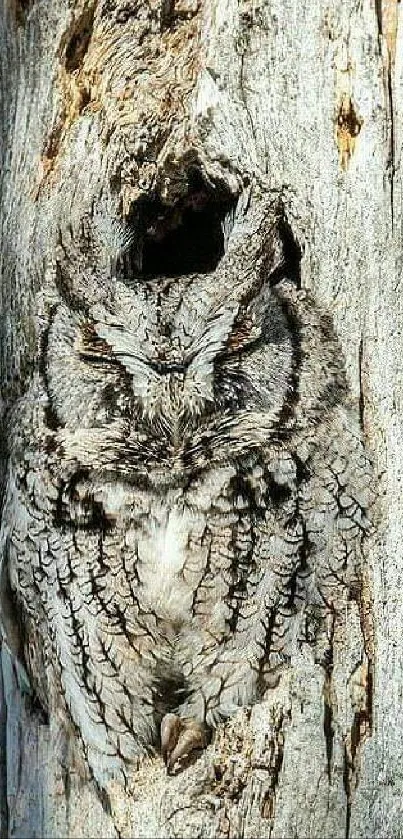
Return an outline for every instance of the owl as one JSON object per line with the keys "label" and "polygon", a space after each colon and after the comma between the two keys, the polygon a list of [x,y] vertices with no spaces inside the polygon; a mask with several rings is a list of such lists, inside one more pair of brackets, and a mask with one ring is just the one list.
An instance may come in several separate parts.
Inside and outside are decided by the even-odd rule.
{"label": "owl", "polygon": [[212,730],[239,708],[260,701],[307,645],[324,668],[331,667],[331,623],[358,591],[370,469],[350,403],[342,356],[330,319],[300,287],[292,261],[280,202],[261,199],[249,205],[227,231],[224,252],[215,265],[193,273],[123,271],[101,258],[103,225],[93,234],[88,219],[81,235],[60,233],[54,267],[43,293],[38,322],[38,357],[35,373],[11,416],[9,464],[2,529],[3,566],[21,626],[26,667],[39,701],[50,715],[62,715],[75,736],[95,781],[102,787],[110,777],[121,778],[142,755],[159,748],[173,773],[194,749],[204,747]]}

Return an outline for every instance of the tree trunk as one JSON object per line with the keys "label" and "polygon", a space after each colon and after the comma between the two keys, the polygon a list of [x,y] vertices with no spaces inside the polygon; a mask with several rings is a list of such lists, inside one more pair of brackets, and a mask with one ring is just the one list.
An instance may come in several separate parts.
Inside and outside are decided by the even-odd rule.
{"label": "tree trunk", "polygon": [[79,230],[83,219],[105,213],[128,218],[140,201],[158,195],[162,207],[174,207],[187,192],[186,174],[193,166],[227,203],[253,184],[264,194],[281,196],[285,215],[301,253],[301,283],[331,316],[343,349],[355,409],[373,465],[377,501],[371,514],[375,528],[365,543],[365,565],[360,598],[348,600],[332,638],[332,669],[326,669],[307,651],[295,655],[279,681],[258,704],[240,710],[218,728],[212,742],[194,763],[170,778],[159,755],[142,760],[125,788],[117,782],[109,785],[107,802],[62,751],[54,719],[46,720],[26,683],[22,667],[4,642],[1,659],[1,835],[13,837],[88,836],[396,837],[403,834],[402,737],[403,646],[399,639],[403,616],[399,593],[403,562],[401,319],[402,215],[401,161],[403,106],[403,16],[399,0],[332,0],[327,5],[315,0],[60,0],[3,0],[0,22],[1,162],[1,361],[5,417],[28,383],[37,362],[36,339],[38,300],[59,231]]}

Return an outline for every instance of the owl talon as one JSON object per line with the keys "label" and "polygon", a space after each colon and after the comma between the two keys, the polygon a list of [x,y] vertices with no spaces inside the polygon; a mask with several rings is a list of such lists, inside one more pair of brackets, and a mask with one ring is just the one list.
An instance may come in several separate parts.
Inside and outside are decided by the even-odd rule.
{"label": "owl talon", "polygon": [[161,722],[160,734],[161,738],[161,750],[163,759],[166,765],[168,766],[170,756],[177,743],[181,729],[181,721],[179,717],[172,713],[168,713],[163,718]]}
{"label": "owl talon", "polygon": [[177,763],[183,759],[189,757],[192,752],[205,748],[207,743],[206,738],[206,731],[204,725],[193,719],[182,719],[174,714],[170,713],[165,715],[161,723],[161,745],[162,755],[167,768],[168,774],[174,774],[174,770]]}

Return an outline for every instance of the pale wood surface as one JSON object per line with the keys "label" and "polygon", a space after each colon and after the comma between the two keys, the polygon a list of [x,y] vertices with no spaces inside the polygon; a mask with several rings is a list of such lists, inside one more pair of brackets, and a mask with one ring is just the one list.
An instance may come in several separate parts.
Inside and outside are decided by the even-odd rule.
{"label": "pale wood surface", "polygon": [[[255,178],[266,190],[281,190],[290,223],[302,249],[302,281],[331,312],[344,350],[355,404],[375,466],[379,502],[373,514],[377,532],[367,544],[367,569],[361,611],[352,602],[334,636],[334,668],[330,680],[308,656],[299,658],[264,703],[231,719],[198,761],[186,771],[168,779],[159,756],[145,762],[133,776],[127,791],[110,786],[111,815],[103,809],[94,790],[75,774],[66,779],[58,743],[18,684],[15,667],[3,648],[0,756],[2,761],[0,818],[4,837],[166,836],[205,837],[396,837],[403,834],[402,771],[403,616],[401,590],[403,568],[402,415],[402,208],[401,157],[403,106],[403,21],[401,4],[310,0],[183,0],[174,4],[182,15],[161,34],[146,35],[149,9],[159,12],[158,2],[108,3],[91,0],[3,0],[0,14],[1,190],[1,352],[5,403],[15,398],[28,371],[34,344],[34,294],[41,286],[45,257],[55,226],[80,217],[111,178],[117,178],[124,208],[168,171],[167,194],[176,195],[181,160],[192,154],[214,178],[221,177],[234,192],[248,179]],[[155,138],[155,159],[136,168],[133,162],[144,130]],[[86,26],[90,36],[87,50],[66,58],[66,43]],[[136,7],[135,15],[126,17],[123,7]]]}

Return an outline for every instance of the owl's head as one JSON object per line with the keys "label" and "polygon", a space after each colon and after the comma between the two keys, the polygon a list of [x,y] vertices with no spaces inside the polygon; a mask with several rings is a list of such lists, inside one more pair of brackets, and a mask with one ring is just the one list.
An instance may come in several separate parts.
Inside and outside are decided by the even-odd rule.
{"label": "owl's head", "polygon": [[[290,320],[278,287],[287,272],[298,282],[298,254],[278,200],[260,201],[249,195],[230,205],[228,198],[215,201],[200,190],[164,216],[160,206],[142,206],[126,226],[100,218],[82,220],[80,238],[60,236],[57,283],[61,301],[48,334],[48,385],[57,416],[70,428],[114,428],[125,449],[130,438],[132,457],[140,432],[149,440],[145,451],[160,461],[164,452],[205,448],[214,440],[215,447],[235,440],[245,445],[259,433],[267,435],[280,416],[292,384],[296,337],[290,329]],[[67,385],[73,378],[77,386],[73,394]],[[153,434],[157,445],[150,445]]]}
{"label": "owl's head", "polygon": [[[254,449],[284,441],[295,429],[314,425],[319,416],[344,393],[337,346],[328,320],[323,319],[311,299],[298,290],[299,253],[278,200],[241,199],[225,211],[199,197],[186,205],[175,220],[162,214],[160,203],[156,217],[148,204],[126,228],[122,248],[108,262],[105,242],[122,241],[121,227],[109,225],[109,240],[105,231],[105,218],[86,221],[87,250],[71,236],[72,259],[67,261],[68,249],[62,251],[57,282],[59,297],[47,335],[47,387],[55,417],[64,430],[58,433],[67,457],[86,469],[117,469],[134,476],[166,473],[170,481]],[[194,213],[204,217],[204,228],[216,241],[211,251],[207,240],[203,266],[197,262],[198,250],[192,250],[193,237],[182,235]],[[205,218],[206,213],[212,213],[221,231],[221,246],[217,251],[218,229]],[[158,249],[151,259],[152,244]]]}

